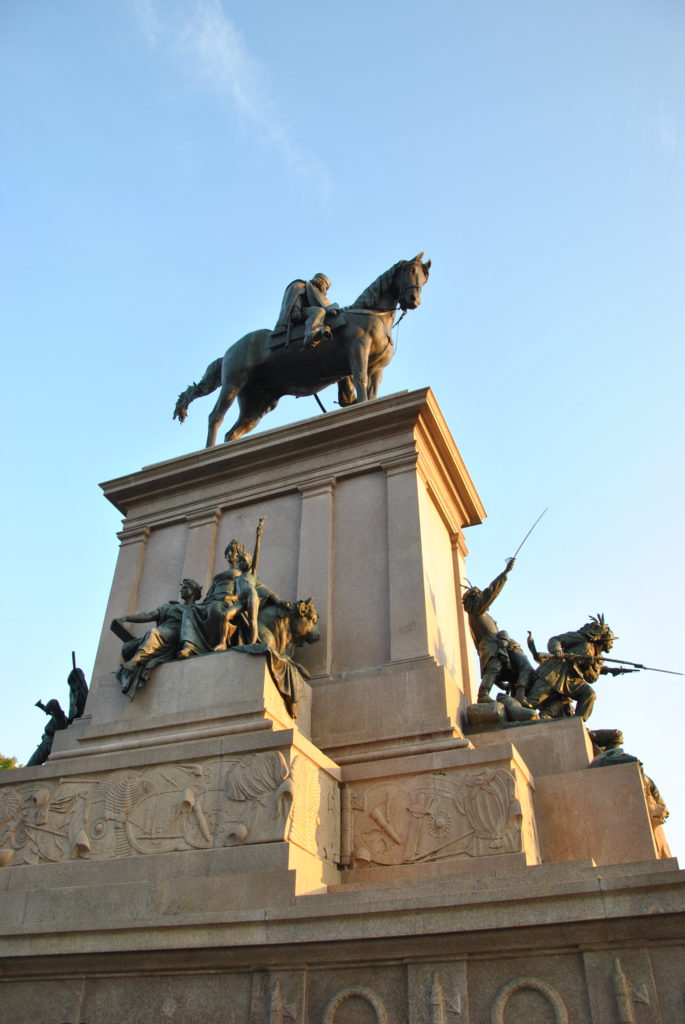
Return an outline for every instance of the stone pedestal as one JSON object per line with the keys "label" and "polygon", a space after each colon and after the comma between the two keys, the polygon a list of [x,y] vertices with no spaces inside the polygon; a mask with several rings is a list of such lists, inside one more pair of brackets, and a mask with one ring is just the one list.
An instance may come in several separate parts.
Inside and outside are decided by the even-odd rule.
{"label": "stone pedestal", "polygon": [[[582,1022],[672,1024],[684,1006],[683,917],[685,886],[675,861],[659,859],[637,764],[590,769],[592,746],[579,718],[468,732],[465,710],[477,691],[475,660],[460,600],[466,548],[462,530],[481,522],[485,512],[432,395],[425,391],[405,393],[152,466],[104,485],[106,496],[125,514],[120,551],[84,717],[58,736],[46,766],[0,773],[0,993],[5,1016],[15,1024],[159,1024],[447,1024]],[[298,655],[311,674],[295,721],[288,714],[263,657],[230,651],[162,665],[129,703],[115,679],[121,644],[108,629],[112,617],[166,603],[187,575],[207,585],[224,566],[223,549],[233,536],[250,548],[257,519],[266,514],[259,575],[285,599],[314,598],[323,639]]]}
{"label": "stone pedestal", "polygon": [[125,514],[120,551],[95,666],[89,707],[96,716],[102,691],[109,692],[121,644],[108,628],[113,617],[140,609],[153,608],[174,595],[181,577],[190,576],[205,584],[224,567],[223,550],[233,536],[251,548],[258,517],[267,515],[260,559],[260,576],[284,598],[315,598],[322,640],[302,653],[302,660],[312,674],[313,740],[340,760],[370,756],[375,748],[429,748],[462,735],[460,721],[475,692],[470,642],[461,603],[460,565],[465,553],[462,529],[481,522],[485,512],[431,392],[422,391],[395,396],[156,465],[102,485],[107,497]]}

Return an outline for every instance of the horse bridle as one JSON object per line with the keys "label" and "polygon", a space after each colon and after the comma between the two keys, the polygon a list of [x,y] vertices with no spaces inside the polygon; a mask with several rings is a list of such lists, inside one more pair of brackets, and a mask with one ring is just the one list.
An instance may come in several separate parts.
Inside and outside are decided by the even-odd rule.
{"label": "horse bridle", "polygon": [[[420,293],[422,286],[410,285],[409,287],[403,288],[398,298],[397,306],[402,307],[402,298],[406,291],[417,291]],[[414,264],[420,264],[423,271],[423,265],[420,259],[416,259],[409,262],[401,267],[401,273],[406,273]],[[408,312],[408,308],[404,307],[400,317],[393,327],[397,326],[401,320],[406,314]]]}

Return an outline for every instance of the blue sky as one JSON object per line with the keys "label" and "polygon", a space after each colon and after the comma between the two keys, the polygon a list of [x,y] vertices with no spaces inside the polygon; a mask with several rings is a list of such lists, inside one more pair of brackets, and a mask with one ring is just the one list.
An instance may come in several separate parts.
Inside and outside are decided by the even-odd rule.
{"label": "blue sky", "polygon": [[[0,285],[5,421],[3,526],[5,643],[0,751],[28,759],[44,726],[35,699],[64,698],[72,648],[89,676],[116,557],[119,514],[102,499],[96,483],[203,446],[211,398],[195,403],[183,428],[170,419],[177,394],[245,331],[274,323],[287,281],[323,270],[332,280],[331,298],[346,304],[393,262],[424,250],[434,263],[421,308],[402,321],[397,356],[386,372],[381,393],[431,385],[490,516],[469,534],[469,577],[482,585],[495,576],[543,507],[550,509],[523,552],[496,612],[499,622],[521,641],[532,628],[540,644],[602,610],[619,635],[616,655],[682,672],[683,347],[685,244],[685,10],[679,0],[575,0],[470,0],[320,4],[235,3],[222,0],[5,0],[0,10],[1,249]],[[627,749],[641,757],[672,808],[669,838],[676,852],[685,850],[685,797],[679,785],[681,738],[667,723],[679,714],[684,679],[644,673],[599,683],[594,727],[623,727]],[[285,400],[262,429],[318,413],[314,399]]]}

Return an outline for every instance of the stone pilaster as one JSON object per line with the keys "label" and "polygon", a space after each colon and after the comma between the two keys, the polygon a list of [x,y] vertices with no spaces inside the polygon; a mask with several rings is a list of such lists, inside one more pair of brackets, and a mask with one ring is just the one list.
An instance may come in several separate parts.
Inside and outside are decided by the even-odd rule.
{"label": "stone pilaster", "polygon": [[322,640],[311,649],[309,665],[313,675],[330,674],[332,629],[331,614],[332,592],[333,496],[336,478],[330,477],[322,480],[310,482],[299,487],[302,499],[297,591],[298,598],[315,597],[319,616],[319,627]]}

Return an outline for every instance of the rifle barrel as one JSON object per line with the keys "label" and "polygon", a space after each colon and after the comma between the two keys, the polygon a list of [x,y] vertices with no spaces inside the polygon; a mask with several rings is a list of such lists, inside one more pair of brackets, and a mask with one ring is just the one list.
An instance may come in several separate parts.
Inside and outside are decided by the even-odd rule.
{"label": "rifle barrel", "polygon": [[[615,664],[631,666],[637,669],[681,676],[685,675],[685,673],[671,670],[665,670],[648,666],[623,659],[608,658],[601,655],[576,655],[564,653],[561,658],[580,660],[592,660],[596,657],[600,657],[602,661]],[[552,655],[552,657],[560,657],[557,655]]]}

